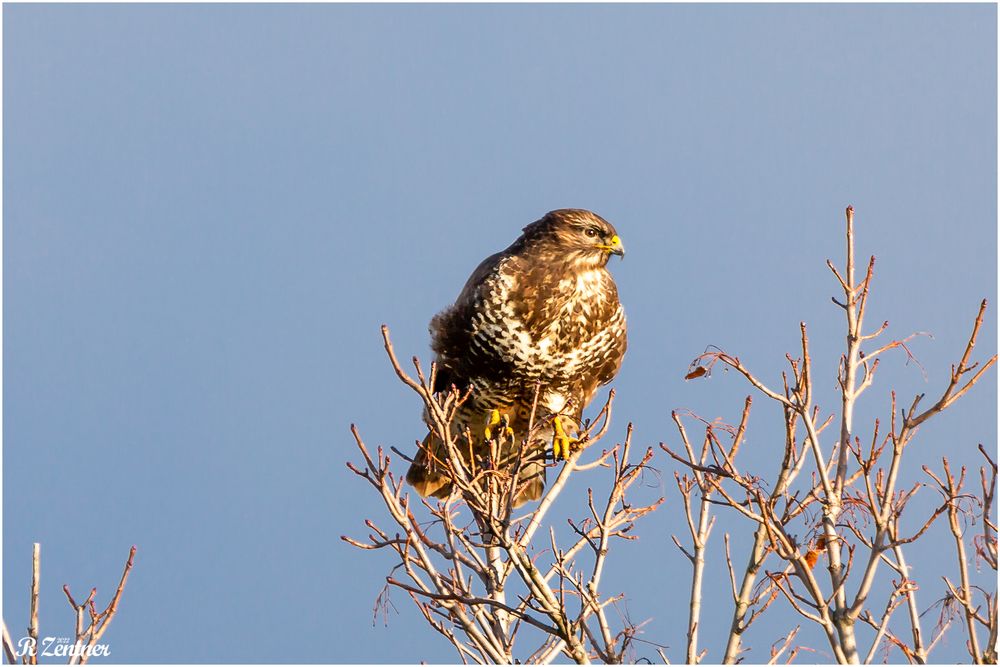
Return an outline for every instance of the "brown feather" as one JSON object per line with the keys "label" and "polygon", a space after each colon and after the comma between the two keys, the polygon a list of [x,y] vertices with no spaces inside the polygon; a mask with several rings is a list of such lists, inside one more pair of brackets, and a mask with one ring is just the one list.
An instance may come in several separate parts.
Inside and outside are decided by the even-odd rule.
{"label": "brown feather", "polygon": [[[505,250],[486,258],[471,275],[454,304],[434,317],[430,324],[431,342],[439,370],[438,391],[448,390],[453,384],[463,391],[471,388],[472,394],[460,409],[453,427],[456,437],[467,428],[478,438],[483,432],[489,412],[495,408],[508,415],[516,443],[523,441],[529,431],[524,407],[532,404],[536,382],[540,385],[538,420],[559,413],[578,421],[600,387],[615,378],[627,348],[626,323],[613,278],[605,267],[609,258],[608,243],[617,234],[613,226],[598,215],[580,209],[565,209],[552,212],[524,228],[522,235]],[[407,480],[420,494],[446,498],[450,492],[449,476],[440,462],[446,458],[441,441],[428,435],[407,474]],[[544,487],[545,466],[539,455],[522,467],[521,478],[525,483],[516,504],[539,498]],[[487,444],[484,439],[466,458],[482,454]],[[547,444],[535,441],[528,449],[535,454]]]}

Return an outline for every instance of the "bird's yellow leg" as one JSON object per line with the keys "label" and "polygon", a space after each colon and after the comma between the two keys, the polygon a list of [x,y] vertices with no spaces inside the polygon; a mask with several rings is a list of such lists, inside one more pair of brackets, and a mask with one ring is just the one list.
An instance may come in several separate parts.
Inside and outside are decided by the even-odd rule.
{"label": "bird's yellow leg", "polygon": [[553,419],[553,426],[555,434],[553,440],[553,454],[554,460],[567,459],[571,453],[572,445],[580,441],[579,439],[571,437],[566,433],[562,424],[560,416],[556,415]]}
{"label": "bird's yellow leg", "polygon": [[493,435],[493,427],[503,423],[503,427],[502,432],[508,436],[513,436],[514,432],[512,428],[508,424],[506,415],[502,416],[498,409],[493,409],[490,414],[488,423],[484,430],[485,437],[488,439],[492,439]]}

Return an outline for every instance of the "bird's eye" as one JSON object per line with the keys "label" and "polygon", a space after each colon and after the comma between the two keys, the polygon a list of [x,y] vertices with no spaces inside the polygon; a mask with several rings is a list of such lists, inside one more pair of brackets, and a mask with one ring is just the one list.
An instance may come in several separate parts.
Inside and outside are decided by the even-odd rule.
{"label": "bird's eye", "polygon": [[586,236],[592,238],[598,236],[599,231],[594,228],[588,228],[585,232]]}

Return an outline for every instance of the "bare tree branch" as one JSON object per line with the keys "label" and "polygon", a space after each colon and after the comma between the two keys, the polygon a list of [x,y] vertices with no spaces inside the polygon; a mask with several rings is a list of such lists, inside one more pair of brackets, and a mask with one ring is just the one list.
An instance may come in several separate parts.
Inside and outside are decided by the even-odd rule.
{"label": "bare tree branch", "polygon": [[[540,663],[550,662],[560,654],[579,664],[595,660],[621,662],[633,629],[614,631],[605,609],[621,596],[602,596],[601,582],[613,541],[635,539],[629,532],[637,519],[657,508],[662,500],[640,507],[626,502],[626,492],[648,468],[651,449],[636,463],[631,462],[631,425],[622,444],[606,450],[590,463],[581,463],[581,456],[609,432],[614,395],[612,391],[596,418],[581,430],[581,444],[559,468],[535,508],[518,517],[512,502],[517,495],[522,461],[538,454],[503,440],[509,436],[502,432],[488,442],[491,454],[482,460],[462,455],[458,448],[471,445],[471,433],[462,444],[453,437],[455,409],[464,398],[453,392],[434,393],[431,382],[436,369],[426,378],[415,358],[416,379],[403,370],[396,357],[387,328],[383,327],[383,343],[397,377],[420,397],[433,435],[444,444],[444,455],[438,462],[451,483],[452,495],[442,503],[421,502],[431,520],[417,517],[401,480],[392,473],[389,457],[380,448],[372,455],[355,426],[351,429],[365,464],[347,466],[377,492],[395,525],[392,530],[382,530],[370,519],[365,523],[373,532],[366,541],[343,536],[344,541],[367,552],[393,552],[408,581],[389,575],[387,584],[406,591],[434,630],[453,644],[464,661],[511,663],[518,654]],[[555,532],[549,526],[547,548],[536,544],[539,532],[572,474],[602,469],[611,471],[612,483],[608,498],[599,504],[589,490],[586,518],[568,523],[577,536],[568,549],[560,549]],[[529,421],[529,439],[549,422],[535,419],[534,410]],[[515,650],[521,636],[535,647],[523,652]],[[538,558],[547,550],[551,562],[540,568]],[[514,461],[499,455],[500,451],[515,451]],[[586,567],[580,557],[590,552],[590,566]],[[523,635],[524,626],[536,633]]]}

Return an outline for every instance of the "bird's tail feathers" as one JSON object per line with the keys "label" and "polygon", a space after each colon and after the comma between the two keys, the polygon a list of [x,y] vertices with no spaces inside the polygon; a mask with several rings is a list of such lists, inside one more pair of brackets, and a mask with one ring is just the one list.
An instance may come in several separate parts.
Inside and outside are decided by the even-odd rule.
{"label": "bird's tail feathers", "polygon": [[[452,483],[446,468],[447,455],[440,440],[429,433],[421,444],[414,460],[407,471],[406,480],[421,496],[445,499],[452,493]],[[514,508],[539,499],[544,491],[546,474],[545,452],[546,446],[544,441],[538,440],[525,452],[519,475],[517,495],[514,500]],[[518,452],[511,447],[501,459],[514,458]],[[513,467],[514,461],[502,461],[501,467]]]}

